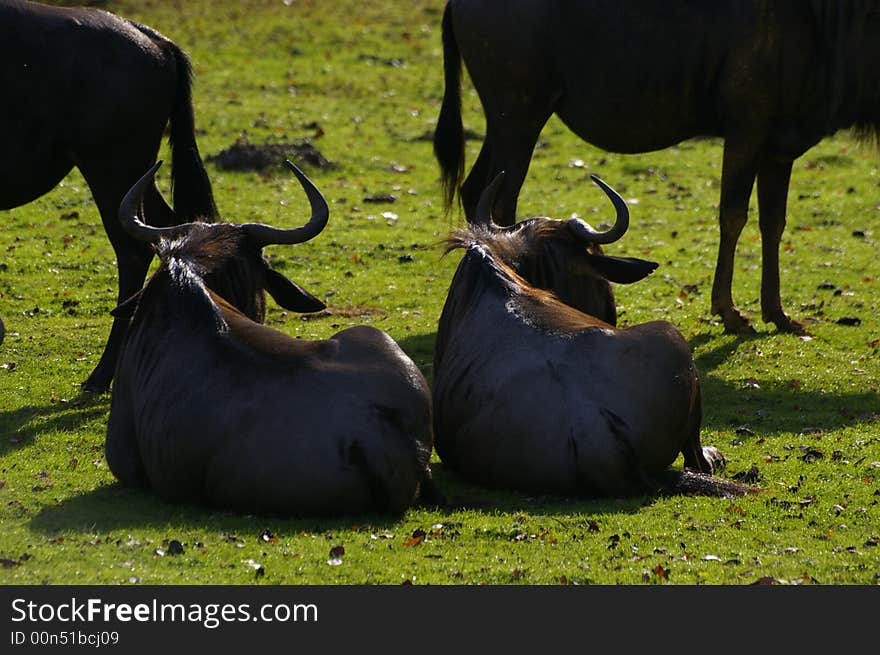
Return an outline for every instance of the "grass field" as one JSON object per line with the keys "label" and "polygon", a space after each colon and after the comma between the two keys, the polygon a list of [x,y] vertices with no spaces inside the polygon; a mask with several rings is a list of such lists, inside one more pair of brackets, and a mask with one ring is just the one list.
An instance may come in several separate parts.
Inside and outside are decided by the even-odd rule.
{"label": "grass field", "polygon": [[[791,314],[808,322],[811,339],[782,334],[759,321],[760,240],[754,215],[739,242],[733,297],[756,320],[757,336],[727,336],[708,307],[718,239],[717,214],[721,152],[718,139],[693,140],[663,151],[629,156],[607,154],[578,140],[554,117],[542,134],[518,207],[522,215],[582,216],[595,225],[608,217],[610,206],[588,176],[596,172],[629,200],[632,216],[630,232],[607,252],[656,260],[661,266],[648,280],[616,289],[622,325],[660,318],[673,322],[690,342],[704,384],[703,444],[718,446],[729,461],[725,476],[746,476],[764,490],[756,496],[734,500],[690,497],[588,500],[485,491],[462,483],[435,458],[435,478],[452,497],[468,498],[476,509],[450,511],[415,507],[399,518],[368,516],[320,521],[241,515],[165,504],[147,493],[122,489],[107,469],[103,448],[110,395],[80,395],[79,386],[97,362],[107,336],[116,290],[115,262],[88,189],[76,170],[54,191],[28,205],[0,213],[0,313],[8,330],[0,352],[0,579],[1,584],[427,584],[747,584],[760,582],[876,585],[880,580],[880,185],[877,153],[843,133],[826,140],[795,163],[781,254],[783,304]],[[229,221],[263,221],[284,227],[301,224],[309,207],[295,179],[279,163],[259,172],[226,170],[213,157],[235,144],[311,143],[334,167],[303,166],[331,203],[330,226],[304,246],[267,248],[274,266],[326,301],[330,311],[304,318],[270,304],[268,324],[303,338],[327,337],[346,325],[369,323],[390,333],[430,379],[435,327],[459,253],[443,257],[439,242],[463,217],[445,215],[430,140],[442,96],[441,0],[184,2],[126,1],[104,3],[103,8],[146,23],[178,42],[194,59],[197,133],[221,214]],[[465,124],[478,133],[483,129],[478,99],[466,82]],[[480,141],[470,140],[466,165],[473,164]],[[167,193],[167,165],[158,178]]]}

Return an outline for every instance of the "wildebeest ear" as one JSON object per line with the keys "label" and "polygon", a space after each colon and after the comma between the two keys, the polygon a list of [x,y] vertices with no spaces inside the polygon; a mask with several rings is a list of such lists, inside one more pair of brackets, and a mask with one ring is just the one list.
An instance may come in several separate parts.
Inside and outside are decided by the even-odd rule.
{"label": "wildebeest ear", "polygon": [[136,309],[143,290],[140,290],[118,305],[109,312],[114,318],[131,319]]}
{"label": "wildebeest ear", "polygon": [[634,283],[648,276],[658,267],[658,263],[648,261],[636,258],[624,258],[586,253],[590,264],[598,274],[611,282],[625,284]]}
{"label": "wildebeest ear", "polygon": [[290,310],[305,313],[320,311],[327,307],[324,303],[281,274],[267,266],[266,271],[266,290],[280,306]]}

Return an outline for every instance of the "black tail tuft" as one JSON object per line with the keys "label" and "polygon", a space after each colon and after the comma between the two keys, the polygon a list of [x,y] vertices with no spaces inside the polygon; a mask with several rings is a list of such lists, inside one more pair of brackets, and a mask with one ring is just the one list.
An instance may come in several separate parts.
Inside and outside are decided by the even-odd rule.
{"label": "black tail tuft", "polygon": [[209,221],[217,218],[218,214],[214,200],[211,185],[196,143],[191,89],[193,76],[190,62],[186,54],[170,41],[166,44],[173,53],[177,64],[177,88],[170,121],[170,133],[169,142],[172,152],[172,190],[174,210],[182,222],[192,221],[198,218]]}
{"label": "black tail tuft", "polygon": [[441,180],[444,200],[447,211],[451,208],[458,188],[464,175],[464,134],[461,113],[461,59],[452,27],[452,15],[451,4],[447,3],[442,20],[442,34],[445,82],[444,95],[434,135],[433,143],[435,156],[441,166]]}

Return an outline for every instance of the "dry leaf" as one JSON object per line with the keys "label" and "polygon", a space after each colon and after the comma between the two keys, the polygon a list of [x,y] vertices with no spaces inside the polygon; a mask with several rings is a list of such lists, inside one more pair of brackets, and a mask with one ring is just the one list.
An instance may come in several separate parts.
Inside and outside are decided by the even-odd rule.
{"label": "dry leaf", "polygon": [[755,585],[769,585],[784,584],[784,581],[769,576],[765,576],[750,584]]}

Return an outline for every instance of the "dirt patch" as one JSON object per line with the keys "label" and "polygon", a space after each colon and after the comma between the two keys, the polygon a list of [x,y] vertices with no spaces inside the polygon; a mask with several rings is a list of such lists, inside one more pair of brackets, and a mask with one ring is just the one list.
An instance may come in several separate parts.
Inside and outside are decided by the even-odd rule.
{"label": "dirt patch", "polygon": [[205,161],[216,164],[220,168],[225,170],[248,171],[261,171],[279,166],[286,158],[301,167],[310,167],[326,169],[333,169],[339,167],[334,163],[329,161],[322,154],[309,140],[290,142],[277,142],[258,144],[253,144],[245,139],[239,139],[236,143],[214,155],[207,156]]}

